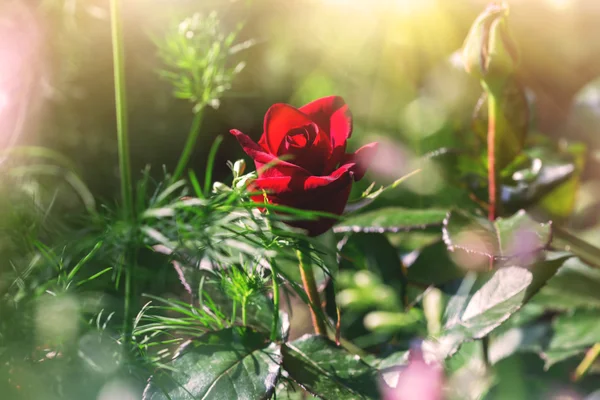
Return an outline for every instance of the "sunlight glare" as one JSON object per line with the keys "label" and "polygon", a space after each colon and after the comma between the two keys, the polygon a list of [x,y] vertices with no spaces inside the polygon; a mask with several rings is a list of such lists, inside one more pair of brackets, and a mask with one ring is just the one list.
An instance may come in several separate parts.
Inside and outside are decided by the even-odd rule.
{"label": "sunlight glare", "polygon": [[4,149],[13,145],[22,132],[25,119],[24,113],[28,109],[27,105],[33,79],[33,72],[36,65],[35,57],[39,51],[40,39],[39,26],[30,9],[20,3],[12,2],[0,8],[0,142],[0,149]]}

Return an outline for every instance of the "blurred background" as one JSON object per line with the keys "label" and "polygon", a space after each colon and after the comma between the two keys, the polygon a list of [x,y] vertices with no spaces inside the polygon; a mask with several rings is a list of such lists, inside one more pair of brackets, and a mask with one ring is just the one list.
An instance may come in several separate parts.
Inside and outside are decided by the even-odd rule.
{"label": "blurred background", "polygon": [[[193,167],[201,172],[212,139],[221,133],[227,137],[216,162],[226,174],[225,161],[242,155],[227,131],[235,127],[256,138],[261,134],[263,114],[272,103],[285,102],[298,106],[324,95],[336,94],[344,96],[355,116],[354,148],[378,136],[390,141],[373,170],[380,182],[403,175],[402,165],[408,170],[410,157],[466,138],[455,134],[463,129],[467,137],[471,114],[480,92],[477,82],[462,71],[459,58],[452,53],[460,47],[471,23],[487,2],[483,0],[446,1],[436,0],[214,0],[191,1],[138,0],[125,2],[125,39],[131,139],[134,173],[151,164],[154,172],[162,175],[162,165],[172,172],[182,148],[193,117],[190,102],[173,99],[171,85],[156,74],[163,66],[152,38],[161,38],[167,29],[195,13],[217,11],[225,33],[244,23],[237,41],[253,40],[252,46],[236,55],[232,62],[244,61],[246,65],[215,109],[208,106],[193,158]],[[118,182],[108,2],[104,0],[5,0],[0,7],[0,111],[1,145],[6,147],[15,143],[45,145],[61,152],[74,162],[94,194],[113,199]],[[580,91],[600,73],[600,44],[594,38],[599,32],[600,5],[594,0],[510,0],[510,24],[522,52],[521,79],[536,97],[536,127],[546,135],[582,138],[593,146],[599,139],[594,129],[600,101],[594,89]],[[431,180],[432,188],[416,188],[424,195],[435,190],[435,179]],[[593,175],[595,163],[588,164],[588,172]]]}
{"label": "blurred background", "polygon": [[[449,184],[435,165],[425,165],[421,156],[442,147],[463,148],[473,146],[472,114],[481,93],[480,83],[465,73],[458,51],[473,21],[489,2],[478,0],[123,0],[127,87],[134,182],[148,165],[156,180],[174,170],[194,119],[194,102],[174,96],[172,82],[163,74],[176,37],[194,31],[181,22],[197,13],[206,16],[216,11],[219,23],[206,29],[226,34],[239,30],[234,42],[242,47],[225,61],[237,72],[224,92],[205,104],[200,134],[189,166],[202,175],[211,143],[219,135],[226,137],[216,157],[216,180],[226,180],[230,173],[225,162],[245,156],[228,131],[236,127],[257,140],[261,134],[264,114],[271,105],[282,101],[298,107],[322,96],[341,95],[354,114],[354,133],[349,145],[352,150],[377,139],[383,146],[367,178],[353,188],[356,196],[372,181],[386,185],[418,167],[426,168],[399,188],[384,194],[379,204],[440,208],[460,204],[463,192]],[[119,177],[108,0],[3,0],[0,6],[0,150],[22,145],[42,146],[57,151],[82,180],[68,182],[74,187],[87,186],[90,196],[111,204],[119,198]],[[596,0],[510,0],[509,24],[520,50],[519,80],[527,87],[532,110],[531,130],[558,142],[582,141],[587,147],[585,165],[570,227],[593,243],[600,243],[600,227],[597,213],[600,197],[600,50],[600,3]],[[5,236],[20,220],[4,218],[5,207],[1,203],[14,201],[10,196],[0,196],[0,250],[6,250]],[[83,305],[75,301],[39,312],[54,315]],[[64,203],[69,211],[82,205],[67,195]],[[360,237],[354,245],[369,247],[368,239]],[[447,258],[444,244],[435,242],[440,254]],[[146,281],[159,281],[154,269]],[[448,277],[435,276],[440,282],[454,277],[451,270]],[[110,392],[101,400],[113,399]],[[558,375],[569,376],[567,368]],[[78,196],[86,200],[83,188]],[[292,330],[292,337],[304,333]],[[98,353],[103,348],[90,345]],[[60,318],[52,326],[62,325]]]}

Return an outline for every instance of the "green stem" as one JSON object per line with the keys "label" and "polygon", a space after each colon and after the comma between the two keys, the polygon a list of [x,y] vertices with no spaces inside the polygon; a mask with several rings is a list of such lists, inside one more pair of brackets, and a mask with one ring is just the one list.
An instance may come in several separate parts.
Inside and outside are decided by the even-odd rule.
{"label": "green stem", "polygon": [[125,260],[125,287],[124,310],[124,327],[125,343],[129,343],[131,339],[132,335],[132,327],[130,315],[131,313],[132,286],[132,259],[126,255]]}
{"label": "green stem", "polygon": [[203,118],[203,107],[195,113],[189,133],[182,153],[178,161],[175,171],[171,180],[174,181],[178,180],[182,175],[184,171],[188,164],[190,158],[192,154],[198,138]]}
{"label": "green stem", "polygon": [[204,197],[207,197],[210,192],[212,188],[211,186],[213,169],[216,156],[218,150],[223,140],[223,136],[219,135],[215,139],[210,149],[209,154],[207,159],[207,163],[205,172],[204,193]]}
{"label": "green stem", "polygon": [[270,341],[277,341],[278,332],[280,303],[280,296],[279,287],[277,279],[277,267],[274,260],[271,260],[271,273],[272,277],[273,299],[273,318]]}
{"label": "green stem", "polygon": [[133,215],[133,201],[131,179],[131,172],[129,154],[129,149],[128,126],[125,77],[125,72],[124,55],[120,0],[110,0],[111,22],[111,30],[113,53],[113,65],[115,96],[116,114],[118,145],[119,164],[121,179],[121,191],[123,204],[126,214],[126,218],[131,218]]}
{"label": "green stem", "polygon": [[573,374],[572,379],[573,381],[577,381],[581,379],[589,370],[593,364],[600,354],[600,343],[596,343],[593,347],[589,349],[581,363],[578,366]]}
{"label": "green stem", "polygon": [[552,247],[559,250],[569,251],[591,266],[598,268],[600,268],[600,249],[573,235],[565,230],[558,227],[553,227],[553,232]]}
{"label": "green stem", "polygon": [[315,279],[311,261],[309,256],[300,250],[296,250],[302,280],[304,288],[308,297],[312,321],[315,332],[318,335],[326,336],[327,332],[325,322],[322,317],[322,313],[318,311],[321,309],[320,304],[320,298]]}
{"label": "green stem", "polygon": [[234,299],[232,306],[232,314],[230,324],[233,326],[235,322],[237,310],[237,303]]}
{"label": "green stem", "polygon": [[[110,0],[111,30],[113,53],[113,66],[117,131],[119,164],[121,179],[121,192],[125,219],[132,224],[135,218],[133,210],[133,200],[131,178],[131,171],[129,155],[129,147],[126,93],[124,55],[121,10],[122,5],[119,0]],[[135,259],[128,249],[124,256],[125,278],[124,321],[124,332],[125,342],[129,342],[132,336],[131,311],[131,305],[133,293],[132,284],[132,271]]]}
{"label": "green stem", "polygon": [[242,325],[245,326],[246,326],[247,320],[247,297],[243,297],[242,300],[241,304],[242,310]]}

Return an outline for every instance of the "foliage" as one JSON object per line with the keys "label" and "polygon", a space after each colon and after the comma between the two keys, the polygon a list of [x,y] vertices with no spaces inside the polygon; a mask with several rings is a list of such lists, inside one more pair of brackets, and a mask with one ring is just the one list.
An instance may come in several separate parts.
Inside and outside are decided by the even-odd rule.
{"label": "foliage", "polygon": [[[229,32],[217,12],[198,13],[167,29],[163,37],[154,39],[162,65],[160,74],[172,86],[175,98],[190,100],[195,119],[175,173],[146,168],[131,186],[124,180],[125,201],[115,203],[95,196],[70,160],[42,147],[13,147],[2,160],[0,231],[3,266],[0,276],[0,392],[9,399],[106,399],[110,398],[177,399],[397,399],[413,385],[437,389],[430,397],[451,399],[507,398],[524,399],[545,397],[551,384],[589,396],[597,387],[600,303],[600,250],[567,230],[579,214],[576,196],[585,180],[586,144],[557,142],[534,131],[531,111],[535,104],[515,74],[513,58],[492,67],[501,78],[488,88],[488,67],[478,66],[484,92],[470,119],[473,126],[435,133],[444,146],[419,158],[424,168],[394,168],[393,182],[374,190],[374,183],[348,205],[332,230],[315,238],[285,223],[333,215],[259,202],[247,186],[258,175],[241,160],[228,163],[227,178],[215,181],[221,137],[217,137],[210,150],[203,179],[187,169],[206,105],[217,108],[246,64],[231,57],[254,43],[251,39],[234,44],[242,35],[241,23]],[[477,63],[506,57],[507,12],[487,27],[482,16],[469,34],[471,61]],[[415,199],[403,191],[417,180],[427,187],[429,168],[440,171],[448,190]],[[495,162],[488,144],[502,144],[508,134],[519,143]],[[322,335],[308,334],[309,316],[326,327]],[[126,134],[120,137],[120,156],[127,158]],[[489,60],[481,59],[491,45],[495,52]],[[119,112],[119,126],[125,127],[126,118]],[[493,37],[477,36],[492,29]],[[491,208],[491,193],[499,194]],[[490,136],[492,121],[498,129]]]}

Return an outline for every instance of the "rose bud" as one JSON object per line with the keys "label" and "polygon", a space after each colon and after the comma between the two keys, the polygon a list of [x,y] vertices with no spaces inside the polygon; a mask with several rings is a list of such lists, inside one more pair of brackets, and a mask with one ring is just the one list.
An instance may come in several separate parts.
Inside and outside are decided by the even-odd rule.
{"label": "rose bud", "polygon": [[483,81],[491,89],[500,88],[508,77],[513,74],[518,64],[518,52],[516,44],[507,26],[508,6],[504,4],[491,3],[478,17],[471,28],[463,45],[463,59],[466,71]]}
{"label": "rose bud", "polygon": [[[376,152],[377,143],[372,143],[362,147],[352,154],[346,154],[346,143],[352,132],[352,116],[342,97],[332,96],[319,99],[299,108],[280,103],[270,107],[265,116],[263,134],[257,144],[239,130],[231,131],[248,155],[254,160],[258,175],[249,185],[250,191],[264,191],[268,202],[304,210],[324,212],[337,215],[341,215],[347,203],[353,181],[358,181],[363,177]],[[335,224],[335,218],[318,218],[320,219],[288,222],[292,226],[306,229],[311,237],[325,232]],[[264,203],[264,196],[254,196],[253,201],[260,203]]]}

